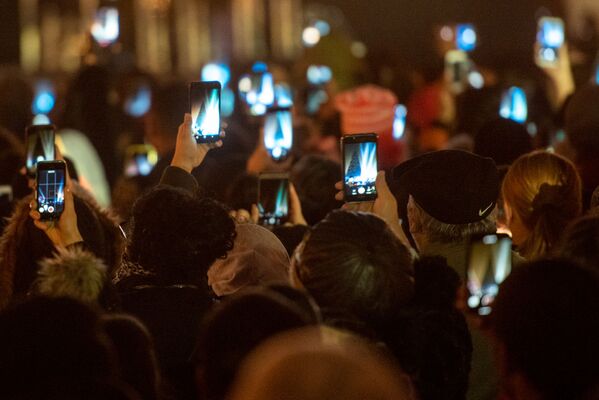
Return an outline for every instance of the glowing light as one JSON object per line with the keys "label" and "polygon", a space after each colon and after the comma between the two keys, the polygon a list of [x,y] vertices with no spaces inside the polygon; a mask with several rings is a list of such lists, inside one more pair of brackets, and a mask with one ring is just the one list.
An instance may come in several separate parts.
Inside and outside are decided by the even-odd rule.
{"label": "glowing light", "polygon": [[105,47],[109,46],[117,40],[119,36],[119,13],[117,9],[113,7],[102,7],[97,10],[91,29],[91,34],[101,47]]}
{"label": "glowing light", "polygon": [[219,95],[218,90],[209,90],[203,102],[199,102],[192,105],[192,132],[196,137],[207,136],[216,136],[220,134],[220,116]]}
{"label": "glowing light", "polygon": [[256,61],[252,66],[251,70],[255,73],[263,73],[267,71],[268,69],[268,67],[266,63],[262,61]]}
{"label": "glowing light", "polygon": [[[358,146],[356,150],[348,152],[348,156],[350,159],[345,161],[345,169],[346,183],[354,186],[358,188],[368,186],[375,182],[378,171],[376,152],[376,143],[370,142],[366,142],[348,146]],[[354,170],[350,172],[350,168],[355,168],[353,160],[357,150],[358,152],[358,161],[359,171]]]}
{"label": "glowing light", "polygon": [[51,123],[51,122],[48,116],[44,114],[38,114],[33,118],[32,125],[47,125]]}
{"label": "glowing light", "polygon": [[443,26],[440,31],[440,36],[443,41],[447,42],[451,42],[454,38],[454,34],[453,29],[449,26]]}
{"label": "glowing light", "polygon": [[277,106],[282,107],[289,107],[293,106],[293,97],[291,89],[288,85],[284,84],[276,84],[275,87],[275,99]]}
{"label": "glowing light", "polygon": [[599,85],[599,62],[598,64],[595,68],[595,72],[594,81],[595,84]]}
{"label": "glowing light", "polygon": [[357,41],[352,43],[350,47],[350,51],[354,57],[359,58],[363,58],[366,56],[367,52],[367,48],[365,44],[361,42]]}
{"label": "glowing light", "polygon": [[476,71],[471,71],[468,75],[468,81],[470,85],[471,86],[476,89],[481,89],[483,88],[485,83],[484,78],[480,72]]}
{"label": "glowing light", "polygon": [[278,188],[276,198],[274,214],[278,217],[283,217],[287,215],[289,211],[288,208],[288,198],[287,181],[281,181]]}
{"label": "glowing light", "polygon": [[553,62],[557,60],[557,55],[556,51],[552,48],[545,48],[541,50],[542,54],[542,58],[546,61],[551,62]]}
{"label": "glowing light", "polygon": [[265,147],[270,153],[273,159],[277,160],[286,156],[292,146],[293,140],[293,134],[292,115],[289,110],[283,110],[270,113],[267,115],[264,126],[264,143]]}
{"label": "glowing light", "polygon": [[321,38],[321,34],[319,30],[315,27],[313,26],[309,26],[304,29],[302,34],[302,38],[303,42],[306,47],[311,47],[315,46],[319,42]]}
{"label": "glowing light", "polygon": [[312,115],[316,114],[319,110],[322,104],[326,103],[329,99],[326,91],[322,89],[317,90],[309,94],[307,102],[306,107],[307,112]]}
{"label": "glowing light", "polygon": [[518,87],[512,87],[504,94],[500,108],[500,116],[504,118],[512,120],[519,123],[525,123],[528,117],[528,113],[527,98],[524,90]]}
{"label": "glowing light", "polygon": [[53,108],[55,104],[55,95],[53,86],[50,82],[46,80],[42,80],[37,83],[35,88],[36,92],[32,106],[32,112],[35,114],[46,114],[50,113]]}
{"label": "glowing light", "polygon": [[398,104],[395,108],[395,116],[393,126],[393,138],[396,140],[400,140],[403,136],[405,132],[406,123],[407,109],[404,105]]}
{"label": "glowing light", "polygon": [[267,108],[264,104],[258,103],[254,104],[250,107],[250,112],[254,115],[264,115],[266,112]]}
{"label": "glowing light", "polygon": [[231,75],[229,67],[223,63],[208,63],[202,68],[201,75],[202,81],[218,81],[224,89],[227,85],[230,80]]}
{"label": "glowing light", "polygon": [[321,37],[327,36],[330,32],[331,29],[329,23],[323,20],[318,20],[314,23],[314,27],[319,31]]}
{"label": "glowing light", "polygon": [[306,75],[307,75],[307,80],[312,84],[316,85],[320,85],[328,83],[332,78],[332,71],[329,66],[319,65],[312,65],[308,67]]}
{"label": "glowing light", "polygon": [[275,96],[274,91],[274,79],[271,73],[263,73],[260,88],[257,98],[257,101],[265,105],[270,105],[274,103]]}
{"label": "glowing light", "polygon": [[244,75],[240,80],[238,86],[239,91],[243,93],[246,93],[250,91],[252,87],[252,83],[251,79],[248,75]]}
{"label": "glowing light", "polygon": [[126,113],[133,117],[137,118],[141,117],[146,114],[149,110],[151,106],[151,93],[150,88],[146,85],[141,85],[138,89],[134,95],[129,97],[125,102],[124,107]]}
{"label": "glowing light", "polygon": [[473,51],[476,47],[477,39],[477,35],[473,25],[469,24],[459,24],[456,29],[457,48],[466,52]]}
{"label": "glowing light", "polygon": [[235,95],[233,91],[229,88],[223,88],[221,95],[221,112],[224,117],[228,117],[232,115],[234,111],[235,107]]}
{"label": "glowing light", "polygon": [[562,46],[565,39],[563,23],[558,19],[546,19],[543,23],[541,29],[541,45],[552,48],[558,48]]}

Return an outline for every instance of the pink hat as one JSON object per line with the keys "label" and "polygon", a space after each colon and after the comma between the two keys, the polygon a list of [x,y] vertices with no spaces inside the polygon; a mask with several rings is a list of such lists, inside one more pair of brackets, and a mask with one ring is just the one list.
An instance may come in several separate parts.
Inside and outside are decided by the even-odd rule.
{"label": "pink hat", "polygon": [[374,132],[380,134],[391,131],[393,126],[395,107],[398,102],[397,98],[391,91],[375,85],[365,85],[349,91],[342,92],[335,97],[335,107],[341,114],[341,127],[343,134],[362,133]]}
{"label": "pink hat", "polygon": [[226,259],[220,259],[213,263],[207,273],[208,283],[216,295],[220,296],[232,294],[246,287],[266,285],[273,283],[288,283],[289,256],[284,246],[272,232],[260,226],[253,224],[239,224],[236,228],[237,234],[234,244],[234,248],[229,253]]}

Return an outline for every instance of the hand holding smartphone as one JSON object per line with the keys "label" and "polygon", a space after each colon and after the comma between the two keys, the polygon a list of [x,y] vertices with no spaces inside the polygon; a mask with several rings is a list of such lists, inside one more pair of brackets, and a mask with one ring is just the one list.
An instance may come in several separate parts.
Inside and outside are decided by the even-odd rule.
{"label": "hand holding smartphone", "polygon": [[498,294],[500,285],[508,276],[511,272],[512,268],[512,257],[511,250],[512,242],[510,237],[504,234],[490,234],[477,237],[472,239],[469,248],[466,282],[468,293],[467,305],[470,310],[474,311],[481,316],[485,316],[491,313],[492,309],[492,304]]}
{"label": "hand holding smartphone", "polygon": [[26,128],[26,169],[28,174],[31,178],[35,177],[37,164],[41,161],[54,160],[55,156],[55,131],[56,129],[54,125],[32,125]]}
{"label": "hand holding smartphone", "polygon": [[267,173],[260,174],[258,184],[258,198],[259,224],[265,226],[276,226],[285,224],[289,219],[289,178],[288,174],[282,174]]}
{"label": "hand holding smartphone", "polygon": [[194,82],[190,84],[189,93],[190,112],[192,119],[192,125],[191,127],[192,133],[197,143],[213,143],[220,140],[220,112],[221,86],[219,82],[215,81],[207,82]]}
{"label": "hand holding smartphone", "polygon": [[377,196],[376,187],[375,185],[378,172],[377,148],[378,136],[372,132],[365,134],[355,134],[344,136],[341,140],[343,163],[343,184],[344,200],[347,202],[358,202],[375,200]]}

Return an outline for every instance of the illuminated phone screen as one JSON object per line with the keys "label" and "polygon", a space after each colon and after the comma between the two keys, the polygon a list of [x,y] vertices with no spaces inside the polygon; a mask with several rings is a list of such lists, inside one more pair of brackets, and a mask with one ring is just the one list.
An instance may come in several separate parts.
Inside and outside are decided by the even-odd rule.
{"label": "illuminated phone screen", "polygon": [[290,110],[286,109],[284,110],[279,110],[267,113],[264,125],[264,145],[272,159],[276,161],[282,161],[288,156],[293,144],[293,131],[292,114]]}
{"label": "illuminated phone screen", "polygon": [[55,158],[55,150],[54,146],[55,138],[54,126],[32,126],[27,129],[27,143],[26,166],[27,171],[31,176],[35,175],[37,162],[52,160]]}
{"label": "illuminated phone screen", "polygon": [[511,247],[512,243],[511,239],[506,235],[493,235],[485,235],[481,240],[473,241],[470,248],[469,255],[469,262],[467,274],[467,288],[469,293],[467,303],[470,309],[476,310],[479,315],[488,315],[491,311],[491,306],[497,295],[499,290],[499,285],[510,275],[512,268]]}
{"label": "illuminated phone screen", "polygon": [[374,141],[365,141],[361,142],[353,143],[344,142],[343,146],[344,150],[344,192],[346,201],[364,201],[376,199],[376,189],[375,184],[378,171],[377,154],[377,143]]}
{"label": "illuminated phone screen", "polygon": [[220,83],[216,82],[191,83],[190,94],[190,98],[192,122],[192,133],[198,143],[203,142],[210,142],[217,141],[220,136]]}
{"label": "illuminated phone screen", "polygon": [[263,225],[273,226],[283,224],[287,222],[289,210],[289,180],[286,178],[261,178],[259,182],[259,199],[258,206],[260,217],[260,223]]}
{"label": "illuminated phone screen", "polygon": [[37,172],[37,190],[38,210],[43,219],[57,219],[63,211],[64,207],[65,170],[57,165],[57,168],[39,168]]}

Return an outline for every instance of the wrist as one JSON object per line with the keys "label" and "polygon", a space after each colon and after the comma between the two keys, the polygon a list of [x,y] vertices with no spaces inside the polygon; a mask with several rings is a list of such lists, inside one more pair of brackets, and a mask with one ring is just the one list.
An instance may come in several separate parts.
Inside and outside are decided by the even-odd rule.
{"label": "wrist", "polygon": [[63,233],[65,234],[61,234],[60,239],[60,245],[64,247],[67,247],[73,244],[84,241],[79,231],[77,230],[78,231]]}
{"label": "wrist", "polygon": [[180,159],[175,155],[170,165],[174,167],[180,168],[189,173],[192,171],[193,167],[191,163],[185,161]]}

